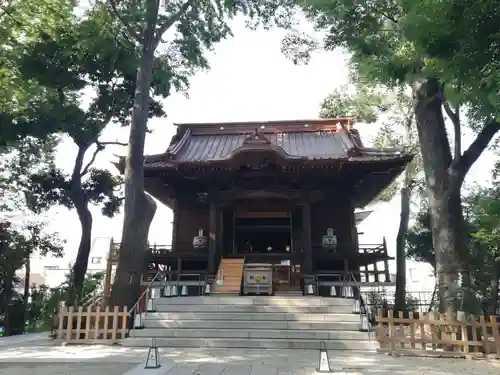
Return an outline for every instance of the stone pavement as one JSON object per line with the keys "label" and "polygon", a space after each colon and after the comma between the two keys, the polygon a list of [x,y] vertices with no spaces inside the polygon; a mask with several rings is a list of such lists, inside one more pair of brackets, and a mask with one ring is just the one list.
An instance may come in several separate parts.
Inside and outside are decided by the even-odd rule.
{"label": "stone pavement", "polygon": [[[144,370],[144,365],[147,349],[127,348],[116,346],[35,346],[28,342],[24,344],[4,345],[0,348],[0,375],[82,375],[86,374],[101,375],[269,375],[315,375],[318,361],[318,352],[293,350],[189,349],[160,349],[160,358],[163,365],[159,370]],[[450,359],[395,357],[374,353],[330,352],[329,356],[332,369],[347,375],[500,375],[500,361]]]}
{"label": "stone pavement", "polygon": [[46,342],[49,334],[48,332],[46,333],[31,333],[23,335],[12,336],[8,337],[0,337],[0,347],[9,346],[23,345],[28,343],[32,344],[38,344],[44,342]]}

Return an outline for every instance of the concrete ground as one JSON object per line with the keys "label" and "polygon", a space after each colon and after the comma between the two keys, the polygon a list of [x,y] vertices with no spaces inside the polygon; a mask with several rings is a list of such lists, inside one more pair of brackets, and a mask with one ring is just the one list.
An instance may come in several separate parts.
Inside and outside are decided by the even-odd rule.
{"label": "concrete ground", "polygon": [[[82,375],[86,374],[101,375],[139,375],[143,374],[160,375],[316,375],[319,353],[315,351],[283,350],[199,349],[160,349],[160,358],[163,367],[157,370],[144,370],[144,365],[147,349],[117,347],[118,346],[51,346],[43,339],[4,343],[0,338],[0,375]],[[394,357],[372,353],[336,352],[329,352],[330,365],[337,374],[348,375],[485,375],[500,375],[500,361],[426,358]]]}

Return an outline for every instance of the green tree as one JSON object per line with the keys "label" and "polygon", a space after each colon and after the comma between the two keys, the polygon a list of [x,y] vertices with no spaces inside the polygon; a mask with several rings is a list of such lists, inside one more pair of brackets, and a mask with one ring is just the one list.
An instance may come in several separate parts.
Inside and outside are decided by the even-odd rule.
{"label": "green tree", "polygon": [[[252,27],[260,24],[266,26],[275,25],[289,28],[295,3],[291,0],[246,0],[238,1],[206,0],[177,0],[167,2],[164,7],[160,7],[161,2],[157,0],[132,1],[128,0],[109,0],[105,3],[112,8],[116,17],[122,22],[121,35],[127,36],[131,42],[139,46],[138,57],[139,61],[137,73],[134,102],[129,139],[129,146],[125,161],[125,184],[124,220],[119,261],[114,281],[110,303],[114,305],[133,305],[139,294],[142,261],[150,225],[156,210],[156,206],[152,198],[144,193],[144,175],[143,166],[145,137],[147,130],[147,109],[149,101],[150,86],[154,79],[157,68],[154,63],[154,57],[160,43],[164,52],[160,57],[171,69],[172,78],[164,83],[177,89],[187,86],[189,76],[196,70],[209,67],[204,53],[211,49],[214,44],[232,35],[229,21],[239,14],[248,15]],[[184,78],[175,85],[175,76]]]}
{"label": "green tree", "polygon": [[[494,21],[500,10],[495,2],[486,0],[478,2],[468,1],[457,2],[449,0],[429,1],[398,1],[355,2],[343,0],[319,1],[299,1],[310,19],[314,21],[317,28],[327,32],[323,48],[330,49],[344,46],[351,54],[351,60],[356,68],[381,83],[396,85],[406,84],[413,88],[415,95],[415,117],[427,187],[431,224],[436,253],[436,271],[439,284],[441,310],[454,308],[459,299],[457,285],[459,272],[463,274],[464,284],[471,286],[469,254],[465,233],[460,191],[467,173],[500,128],[498,120],[498,75],[495,38],[500,26]],[[461,150],[461,121],[459,107],[467,111],[468,125],[478,131],[477,136],[467,150]],[[454,150],[450,147],[443,114],[443,106],[454,126]],[[464,13],[468,15],[467,20],[463,18]]]}
{"label": "green tree", "polygon": [[[498,297],[499,293],[498,286],[500,275],[500,252],[498,248],[498,231],[500,220],[498,201],[499,193],[497,188],[474,187],[462,198],[464,209],[466,225],[466,235],[468,239],[471,256],[471,268],[475,281],[473,292],[479,297],[484,311],[494,315],[498,307]],[[428,206],[424,204],[415,221],[407,236],[407,256],[413,260],[427,263],[436,269],[436,262]],[[462,290],[460,308],[473,311],[478,313],[481,306],[477,305],[463,306],[467,303]]]}
{"label": "green tree", "polygon": [[29,307],[28,305],[30,297],[31,283],[30,277],[31,269],[31,257],[36,253],[44,257],[48,255],[56,257],[62,257],[64,243],[60,238],[58,234],[50,233],[46,233],[44,230],[44,222],[30,222],[24,226],[22,235],[20,238],[24,252],[25,257],[24,266],[25,271],[23,300],[24,304],[23,308],[25,316],[25,321],[29,321]]}
{"label": "green tree", "polygon": [[[15,146],[19,142],[24,141],[27,135],[43,139],[57,130],[58,123],[47,123],[42,126],[33,118],[33,114],[45,104],[46,90],[33,80],[26,80],[20,72],[17,57],[25,52],[26,46],[43,35],[54,35],[57,29],[65,25],[69,25],[74,7],[74,2],[66,0],[45,0],[41,1],[25,0],[8,0],[0,3],[0,85],[3,89],[0,93],[0,153],[4,152],[7,145]],[[15,118],[22,118],[26,121],[12,123]]]}
{"label": "green tree", "polygon": [[[62,256],[62,243],[57,235],[44,232],[44,227],[43,223],[32,222],[20,227],[4,221],[1,225],[2,240],[0,246],[0,296],[1,300],[0,311],[4,315],[3,322],[4,331],[6,336],[10,335],[12,329],[10,322],[12,316],[17,316],[16,322],[25,322],[24,317],[28,315],[28,303],[30,282],[29,278],[30,268],[29,258],[36,252],[43,256],[47,255]],[[23,297],[16,295],[13,287],[19,283],[16,272],[25,265],[25,276],[24,293]],[[19,327],[14,327],[18,333],[24,332],[24,323]]]}
{"label": "green tree", "polygon": [[[52,33],[43,33],[29,42],[25,42],[15,55],[10,55],[12,67],[18,70],[20,79],[37,84],[42,93],[34,104],[28,108],[18,108],[6,124],[11,129],[25,128],[30,129],[32,123],[50,133],[64,134],[72,139],[77,148],[72,172],[68,175],[54,166],[33,174],[25,190],[28,206],[33,212],[40,213],[58,203],[76,211],[82,229],[77,258],[74,265],[72,302],[77,304],[87,268],[90,250],[93,219],[89,208],[89,204],[100,204],[104,215],[111,217],[118,211],[123,199],[116,190],[121,184],[121,178],[114,176],[107,170],[101,170],[92,166],[97,156],[107,145],[124,144],[100,139],[108,123],[117,122],[125,126],[129,124],[133,108],[133,99],[136,88],[135,75],[139,63],[137,46],[125,38],[116,35],[121,22],[111,15],[109,7],[98,4],[90,9],[81,17],[74,16],[54,29]],[[170,88],[165,82],[175,84],[176,80],[172,79],[168,62],[155,57],[153,61],[157,69],[151,86],[152,96],[167,96]],[[147,117],[164,115],[161,104],[148,95],[148,102],[145,109]],[[84,107],[80,100],[83,91],[89,102]]]}
{"label": "green tree", "polygon": [[473,255],[473,264],[475,264],[477,273],[476,283],[479,287],[478,289],[483,292],[483,299],[487,301],[486,305],[488,312],[492,315],[496,315],[499,307],[500,253],[500,190],[495,183],[495,187],[487,189],[482,188],[473,196],[472,217],[471,219],[473,227],[472,237],[475,241]]}
{"label": "green tree", "polygon": [[414,154],[414,158],[404,171],[403,176],[389,186],[377,197],[377,201],[382,202],[391,201],[399,192],[401,202],[400,211],[401,215],[396,242],[396,259],[397,267],[395,308],[402,311],[406,306],[406,264],[405,243],[410,220],[412,196],[419,184],[421,169],[421,160],[418,150],[418,143],[414,121],[413,104],[411,94],[403,88],[396,90],[374,84],[367,79],[355,74],[353,78],[353,84],[343,86],[331,93],[324,101],[321,106],[320,117],[354,116],[363,123],[371,123],[378,122],[380,129],[375,139],[375,146],[382,148],[400,148]]}
{"label": "green tree", "polygon": [[[65,281],[55,288],[50,288],[44,285],[31,288],[30,294],[31,298],[28,307],[28,316],[27,320],[29,328],[34,331],[51,331],[54,327],[53,313],[58,311],[61,304],[67,303],[71,288],[71,277],[67,273]],[[104,273],[92,273],[86,275],[83,285],[81,297],[82,301],[88,301],[93,297],[98,295],[102,289],[102,284],[104,277]]]}

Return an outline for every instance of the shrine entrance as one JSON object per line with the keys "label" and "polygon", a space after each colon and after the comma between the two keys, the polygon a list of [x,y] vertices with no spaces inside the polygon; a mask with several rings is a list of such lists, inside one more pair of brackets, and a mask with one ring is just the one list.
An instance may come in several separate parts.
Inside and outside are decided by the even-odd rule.
{"label": "shrine entrance", "polygon": [[274,289],[276,293],[296,291],[300,291],[301,283],[300,284],[301,276],[301,268],[300,264],[292,264],[286,261],[283,261],[282,264],[277,264],[273,266],[273,273]]}
{"label": "shrine entrance", "polygon": [[270,213],[250,212],[244,213],[236,213],[234,221],[235,243],[235,252],[239,254],[245,254],[249,253],[256,254],[285,254],[291,252],[291,220],[288,212]]}

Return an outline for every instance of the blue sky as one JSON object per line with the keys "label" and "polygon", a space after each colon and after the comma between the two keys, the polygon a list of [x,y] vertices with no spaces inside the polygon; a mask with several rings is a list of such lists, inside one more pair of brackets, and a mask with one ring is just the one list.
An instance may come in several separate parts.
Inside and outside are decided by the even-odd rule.
{"label": "blue sky", "polygon": [[[210,56],[211,70],[197,73],[192,79],[188,95],[176,94],[164,102],[168,118],[150,120],[150,128],[154,130],[146,139],[146,154],[153,154],[165,151],[176,129],[171,123],[194,122],[306,119],[317,117],[321,101],[333,89],[347,82],[346,55],[339,51],[316,53],[309,64],[304,66],[295,66],[280,53],[281,41],[285,34],[281,30],[263,31],[250,31],[239,25],[234,29],[235,37],[221,42]],[[399,203],[397,199],[390,203],[377,205],[374,212],[361,226],[360,230],[365,233],[360,239],[360,243],[380,243],[384,235],[387,239],[390,253],[395,253],[394,245],[399,217]],[[50,230],[58,230],[67,241],[65,259],[56,261],[47,259],[35,262],[35,269],[48,264],[66,265],[75,258],[80,234],[79,222],[75,212],[60,208],[51,212]],[[150,231],[150,241],[163,244],[170,243],[172,213],[160,203]],[[95,207],[93,237],[113,237],[119,239],[123,218],[121,214],[112,219],[103,218]],[[69,171],[77,151],[71,141],[65,141],[58,149],[57,164]],[[485,183],[488,177],[484,165],[493,165],[483,159],[491,159],[491,155],[485,155],[473,168],[467,180]],[[115,171],[111,163],[115,159],[114,154],[124,154],[125,150],[119,147],[111,147],[99,155],[96,165]],[[109,141],[127,141],[128,129],[110,125],[101,139]],[[358,125],[359,130],[365,143],[369,143],[377,130],[376,126]],[[471,136],[464,135],[464,146],[471,142]]]}

